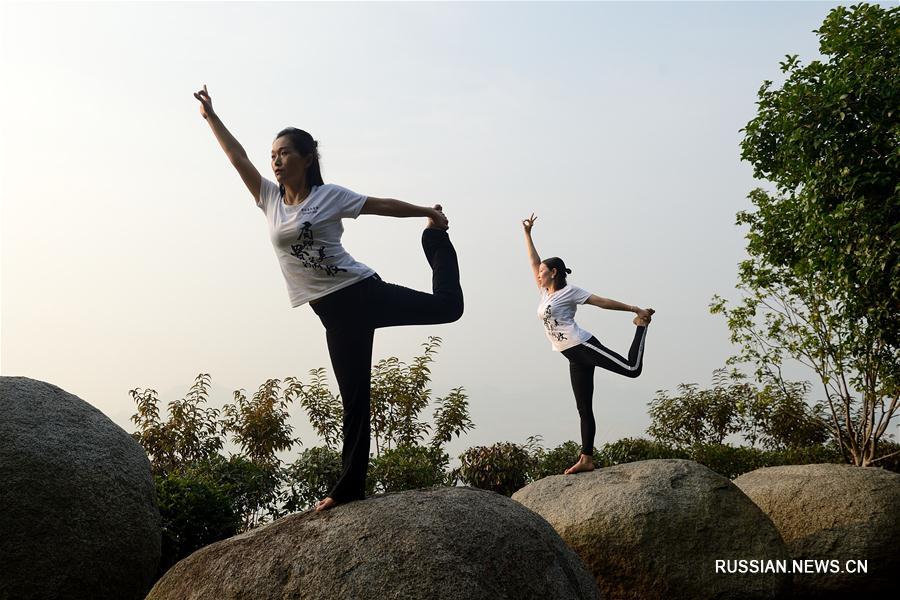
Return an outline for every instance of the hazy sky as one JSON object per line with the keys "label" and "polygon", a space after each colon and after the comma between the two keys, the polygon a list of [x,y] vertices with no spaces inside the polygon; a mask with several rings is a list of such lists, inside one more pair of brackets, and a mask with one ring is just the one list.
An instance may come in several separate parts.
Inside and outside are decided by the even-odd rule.
{"label": "hazy sky", "polygon": [[[46,380],[80,396],[132,432],[130,389],[153,387],[165,402],[182,396],[200,371],[212,374],[214,406],[225,404],[238,387],[252,392],[269,377],[306,376],[310,369],[330,365],[322,326],[308,305],[292,310],[262,216],[200,116],[192,92],[207,83],[216,110],[265,177],[272,177],[268,159],[273,135],[288,124],[309,130],[320,142],[324,178],[364,194],[444,206],[459,255],[467,309],[461,321],[450,325],[379,330],[374,357],[411,358],[429,334],[445,340],[432,373],[436,396],[464,385],[477,429],[448,447],[453,456],[469,446],[542,435],[547,445],[578,438],[578,421],[565,358],[551,350],[536,313],[538,297],[528,268],[520,221],[534,210],[539,217],[533,233],[540,256],[561,255],[574,272],[569,281],[599,295],[658,309],[648,336],[644,373],[637,381],[597,370],[594,406],[598,424],[597,444],[643,434],[653,393],[687,381],[709,385],[711,372],[733,352],[724,320],[707,312],[713,293],[735,298],[736,265],[744,255],[743,231],[733,223],[755,183],[749,165],[740,161],[740,129],[754,116],[756,92],[764,79],[780,80],[779,61],[790,52],[806,60],[817,57],[816,29],[834,3],[381,3],[2,4],[2,170],[2,373]],[[431,275],[418,244],[424,220],[364,216],[345,223],[344,247],[388,281],[429,290]],[[577,319],[606,345],[625,353],[632,336],[631,314],[581,307]],[[294,421],[306,447],[318,443],[298,408]]]}

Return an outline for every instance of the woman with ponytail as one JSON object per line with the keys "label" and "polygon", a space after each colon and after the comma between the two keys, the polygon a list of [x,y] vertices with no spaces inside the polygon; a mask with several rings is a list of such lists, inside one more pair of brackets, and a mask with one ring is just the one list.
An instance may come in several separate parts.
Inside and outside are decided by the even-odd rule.
{"label": "woman with ponytail", "polygon": [[[541,261],[530,234],[536,218],[533,214],[523,221],[528,256],[541,296],[538,311],[553,349],[562,353],[569,361],[571,382],[580,418],[582,447],[579,460],[564,473],[569,474],[595,470],[592,455],[596,428],[592,407],[594,368],[599,367],[632,378],[638,377],[642,371],[646,332],[654,310],[641,308],[598,296],[567,283],[566,278],[572,272],[559,257],[553,257]],[[587,303],[605,309],[636,313],[633,322],[637,327],[627,359],[605,347],[593,336],[575,323],[574,316],[578,305]]]}
{"label": "woman with ponytail", "polygon": [[[261,176],[241,146],[215,113],[206,86],[193,95],[200,103],[200,112],[267,220],[269,233],[287,285],[292,308],[309,303],[326,329],[327,345],[343,403],[343,426],[342,475],[327,497],[317,503],[316,510],[325,510],[342,503],[364,499],[370,442],[370,383],[374,329],[388,326],[448,323],[460,318],[464,309],[456,252],[447,234],[448,222],[439,204],[433,207],[419,206],[393,199],[368,197],[336,185],[323,183],[319,162],[318,144],[309,133],[291,127],[277,133],[271,149],[271,164],[277,184]],[[341,245],[344,218],[357,218],[361,213],[397,217],[425,217],[429,220],[421,238],[424,252],[433,273],[431,295],[382,281],[373,269],[355,260]]]}

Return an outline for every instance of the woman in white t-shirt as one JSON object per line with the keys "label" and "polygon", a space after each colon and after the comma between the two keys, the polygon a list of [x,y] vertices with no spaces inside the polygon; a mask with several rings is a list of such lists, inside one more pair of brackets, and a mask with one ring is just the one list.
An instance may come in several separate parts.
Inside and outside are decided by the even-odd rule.
{"label": "woman in white t-shirt", "polygon": [[[325,327],[327,345],[344,406],[342,472],[338,482],[315,508],[322,511],[341,503],[364,499],[370,440],[370,385],[374,329],[389,326],[447,323],[459,319],[464,309],[456,254],[447,234],[448,222],[439,204],[429,208],[392,199],[368,197],[322,181],[316,140],[303,130],[288,128],[278,132],[272,146],[271,161],[276,183],[263,178],[214,111],[206,86],[194,95],[201,105],[199,110],[267,220],[270,237],[283,274],[292,308],[309,303]],[[428,217],[428,224],[422,235],[422,246],[433,272],[432,295],[384,282],[372,269],[352,258],[341,245],[342,218],[357,218],[361,213],[398,217]]]}
{"label": "woman in white t-shirt", "polygon": [[[571,382],[580,418],[582,446],[580,456],[576,464],[566,470],[566,474],[593,470],[593,445],[596,428],[592,407],[594,368],[599,367],[636,379],[642,371],[646,331],[654,310],[641,308],[594,295],[565,281],[570,271],[559,257],[553,257],[541,261],[530,234],[536,218],[533,214],[523,222],[529,260],[541,295],[538,312],[553,350],[560,352],[569,360]],[[637,327],[627,359],[605,347],[594,337],[575,323],[574,316],[578,305],[586,303],[605,309],[633,312],[637,315],[633,321]]]}

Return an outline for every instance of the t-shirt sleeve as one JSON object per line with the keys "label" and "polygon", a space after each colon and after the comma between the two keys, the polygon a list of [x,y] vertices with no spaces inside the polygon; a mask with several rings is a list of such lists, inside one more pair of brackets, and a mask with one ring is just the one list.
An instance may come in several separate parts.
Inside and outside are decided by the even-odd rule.
{"label": "t-shirt sleeve", "polygon": [[589,299],[592,294],[586,290],[573,286],[573,300],[578,304],[583,304]]}
{"label": "t-shirt sleeve", "polygon": [[331,202],[333,207],[334,213],[337,218],[350,218],[354,219],[358,217],[368,197],[337,185],[331,184]]}
{"label": "t-shirt sleeve", "polygon": [[274,202],[280,200],[281,193],[278,185],[262,176],[261,179],[259,197],[257,201],[257,206],[267,215]]}

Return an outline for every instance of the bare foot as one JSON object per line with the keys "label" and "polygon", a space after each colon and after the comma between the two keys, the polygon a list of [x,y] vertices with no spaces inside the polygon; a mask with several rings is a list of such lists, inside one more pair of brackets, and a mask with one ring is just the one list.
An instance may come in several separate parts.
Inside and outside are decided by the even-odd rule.
{"label": "bare foot", "polygon": [[578,461],[570,468],[566,469],[565,474],[574,474],[580,472],[587,472],[595,470],[595,466],[592,457],[587,455],[581,454]]}
{"label": "bare foot", "polygon": [[641,309],[637,312],[637,316],[633,320],[633,324],[640,326],[647,326],[652,320],[652,316],[656,311],[651,308],[647,309]]}
{"label": "bare foot", "polygon": [[320,512],[332,508],[337,505],[336,501],[330,497],[326,497],[326,498],[316,503],[315,508],[316,512]]}
{"label": "bare foot", "polygon": [[449,222],[442,212],[442,205],[436,204],[433,208],[439,213],[439,217],[429,217],[428,221],[427,228],[442,230],[447,230],[449,227]]}

